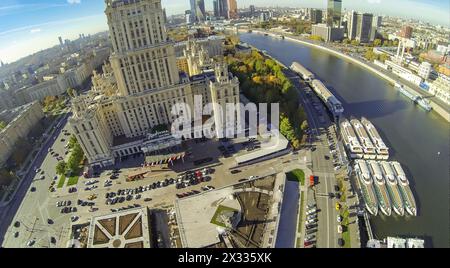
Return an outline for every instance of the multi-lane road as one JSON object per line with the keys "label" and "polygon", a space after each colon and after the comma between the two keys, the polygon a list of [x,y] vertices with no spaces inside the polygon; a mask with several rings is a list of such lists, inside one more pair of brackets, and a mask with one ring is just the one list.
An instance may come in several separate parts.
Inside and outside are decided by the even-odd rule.
{"label": "multi-lane road", "polygon": [[[24,176],[23,181],[20,185],[18,190],[9,204],[0,209],[0,214],[2,219],[0,223],[0,244],[4,247],[25,247],[28,241],[35,239],[35,244],[44,247],[51,247],[50,236],[47,230],[52,228],[48,223],[49,218],[54,220],[58,218],[58,215],[53,214],[47,209],[49,202],[51,196],[48,189],[55,174],[56,159],[48,153],[48,149],[53,147],[60,155],[64,155],[64,143],[59,140],[64,137],[62,130],[66,125],[69,114],[65,114],[60,120],[52,134],[45,142],[32,162],[31,168],[28,173]],[[41,174],[37,174],[35,168],[40,168],[44,171],[45,180],[40,179]],[[52,235],[57,237],[61,230],[53,230]],[[19,227],[14,226],[16,222],[19,222]],[[33,186],[37,191],[31,192]]]}
{"label": "multi-lane road", "polygon": [[[334,192],[334,186],[336,185],[335,172],[333,164],[333,158],[330,152],[330,142],[327,136],[327,130],[335,142],[336,140],[333,131],[333,123],[326,114],[327,112],[322,105],[318,105],[319,108],[314,108],[313,102],[320,104],[320,101],[300,79],[298,75],[289,70],[285,70],[286,75],[295,85],[299,92],[300,104],[304,107],[311,132],[310,137],[310,143],[313,149],[311,153],[311,167],[313,174],[319,178],[319,182],[314,188],[309,190],[307,205],[316,203],[318,211],[317,234],[317,247],[324,248],[337,248],[339,235],[337,232],[338,224],[337,220],[338,212],[335,208],[335,200],[329,197],[329,193]],[[316,109],[321,110],[319,114]],[[308,97],[307,95],[308,90],[310,92]]]}

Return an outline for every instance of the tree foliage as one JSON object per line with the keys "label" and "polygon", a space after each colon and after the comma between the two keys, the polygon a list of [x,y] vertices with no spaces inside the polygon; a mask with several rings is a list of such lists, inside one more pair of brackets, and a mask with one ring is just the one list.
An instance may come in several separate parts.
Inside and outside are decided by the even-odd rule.
{"label": "tree foliage", "polygon": [[300,128],[301,124],[306,120],[306,115],[302,107],[299,106],[299,97],[298,92],[290,80],[285,75],[280,65],[274,59],[266,58],[254,49],[250,55],[242,54],[227,55],[225,58],[229,66],[231,72],[238,77],[243,94],[251,101],[255,103],[279,103],[280,107],[280,131],[291,143],[294,148],[299,148],[302,132]]}
{"label": "tree foliage", "polygon": [[63,161],[61,161],[57,163],[56,168],[56,173],[60,175],[61,175],[65,174],[66,170],[66,163]]}
{"label": "tree foliage", "polygon": [[83,158],[84,160],[84,155],[81,147],[77,141],[73,147],[70,155],[66,165],[66,171],[70,176],[79,172],[80,166],[82,163]]}

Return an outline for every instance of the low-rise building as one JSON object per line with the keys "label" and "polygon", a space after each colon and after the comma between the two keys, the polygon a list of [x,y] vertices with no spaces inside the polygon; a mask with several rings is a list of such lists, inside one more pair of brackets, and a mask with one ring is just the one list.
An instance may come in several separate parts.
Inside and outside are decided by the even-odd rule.
{"label": "low-rise building", "polygon": [[325,24],[317,24],[312,26],[312,35],[316,36],[320,36],[325,42],[331,42],[335,41],[342,40],[344,36],[344,29],[342,28],[335,28],[328,26]]}
{"label": "low-rise building", "polygon": [[0,120],[7,124],[5,128],[0,131],[0,167],[4,165],[10,156],[14,149],[15,144],[19,139],[27,136],[30,131],[44,116],[42,109],[42,106],[36,101],[31,103],[18,107],[12,110],[7,110],[0,113]]}
{"label": "low-rise building", "polygon": [[433,69],[431,64],[425,61],[420,64],[418,71],[419,76],[425,79],[425,80],[429,78],[431,73]]}
{"label": "low-rise building", "polygon": [[413,83],[418,86],[420,86],[420,85],[423,81],[422,77],[419,76],[415,74],[410,70],[398,64],[388,60],[384,63],[388,66],[388,70],[393,71],[391,72],[406,80]]}
{"label": "low-rise building", "polygon": [[438,98],[440,99],[448,105],[450,105],[450,77],[445,75],[440,74],[438,78],[431,84],[430,89],[430,93],[434,95]]}
{"label": "low-rise building", "polygon": [[63,90],[58,82],[58,79],[50,79],[52,80],[45,81],[33,86],[29,87],[25,87],[20,89],[16,91],[16,97],[19,103],[23,104],[35,101],[42,101],[45,97],[50,96],[56,96],[61,94],[65,92],[65,88]]}

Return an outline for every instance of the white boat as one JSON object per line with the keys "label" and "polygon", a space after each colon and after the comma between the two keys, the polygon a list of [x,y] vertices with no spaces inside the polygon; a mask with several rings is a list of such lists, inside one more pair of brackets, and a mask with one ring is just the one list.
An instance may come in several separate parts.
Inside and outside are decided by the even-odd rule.
{"label": "white boat", "polygon": [[344,144],[349,152],[351,158],[356,159],[354,158],[359,159],[363,158],[363,150],[356,135],[352,126],[348,120],[344,118],[341,120],[340,127],[341,135],[344,141]]}
{"label": "white boat", "polygon": [[396,83],[395,86],[396,89],[405,96],[407,97],[411,100],[415,102],[416,102],[419,97],[415,94],[412,93],[407,89],[404,87],[406,86]]}
{"label": "white boat", "polygon": [[320,80],[316,79],[315,79],[311,81],[311,86],[313,90],[326,106],[332,115],[337,118],[340,118],[343,113],[344,113],[344,109],[341,102],[340,102]]}
{"label": "white boat", "polygon": [[406,211],[412,216],[416,216],[417,214],[417,208],[416,204],[415,199],[410,188],[408,179],[407,179],[402,167],[401,167],[400,163],[399,163],[395,161],[391,163],[392,169],[393,169],[397,179],[399,188],[403,201]]}
{"label": "white boat", "polygon": [[366,162],[369,165],[372,177],[374,181],[375,191],[377,195],[379,208],[386,216],[390,216],[392,212],[392,208],[390,199],[382,172],[379,165],[376,161],[371,160]]}
{"label": "white boat", "polygon": [[367,211],[371,214],[375,216],[378,214],[378,203],[376,195],[374,188],[373,181],[371,177],[369,169],[365,160],[355,160],[355,169],[358,180]]}
{"label": "white boat", "polygon": [[376,159],[376,150],[365,129],[359,120],[353,117],[350,121],[359,139],[361,145],[363,149],[364,155],[363,157],[366,159]]}
{"label": "white boat", "polygon": [[426,99],[422,97],[419,97],[416,101],[418,105],[424,109],[429,112],[430,110],[431,112],[432,108],[430,102]]}
{"label": "white boat", "polygon": [[391,165],[387,162],[384,161],[379,163],[385,179],[387,188],[391,201],[393,210],[400,216],[403,216],[405,211],[402,197],[400,191],[398,187],[398,183],[393,170],[392,171]]}
{"label": "white boat", "polygon": [[361,122],[365,128],[371,139],[376,149],[377,155],[377,159],[382,160],[387,160],[389,157],[389,149],[385,144],[374,125],[367,119],[364,117],[362,117]]}

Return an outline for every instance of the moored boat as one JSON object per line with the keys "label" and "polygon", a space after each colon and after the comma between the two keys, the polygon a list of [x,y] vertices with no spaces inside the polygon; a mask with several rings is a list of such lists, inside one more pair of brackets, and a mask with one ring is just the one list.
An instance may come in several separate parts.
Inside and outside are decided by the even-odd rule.
{"label": "moored boat", "polygon": [[352,126],[348,120],[344,118],[341,120],[340,127],[341,135],[343,139],[344,143],[345,146],[349,153],[351,158],[355,159],[356,158],[363,158],[363,150],[356,135]]}
{"label": "moored boat", "polygon": [[361,122],[363,126],[364,126],[374,145],[376,149],[377,155],[377,159],[382,160],[387,160],[389,157],[389,149],[384,142],[381,137],[374,125],[367,119],[364,117],[362,117]]}
{"label": "moored boat", "polygon": [[393,210],[400,216],[403,216],[405,211],[403,202],[400,191],[398,187],[398,183],[393,170],[392,171],[391,165],[387,162],[384,161],[379,163],[384,177],[386,181],[386,185],[391,201]]}
{"label": "moored boat", "polygon": [[387,190],[385,181],[383,175],[379,166],[378,162],[371,160],[367,161],[368,167],[369,165],[370,172],[374,181],[374,188],[377,195],[379,207],[382,212],[387,216],[390,216],[392,212],[392,208],[390,198]]}
{"label": "moored boat", "polygon": [[376,159],[376,150],[365,129],[359,120],[353,117],[350,121],[358,137],[364,153],[364,159]]}
{"label": "moored boat", "polygon": [[378,203],[376,195],[374,188],[373,181],[371,177],[369,169],[365,160],[355,160],[355,169],[358,180],[361,190],[365,205],[368,212],[372,215],[376,216],[378,213]]}
{"label": "moored boat", "polygon": [[410,188],[409,182],[403,169],[399,163],[395,161],[391,163],[392,169],[393,169],[397,179],[399,188],[403,201],[406,211],[412,216],[417,216],[417,208],[415,199]]}

